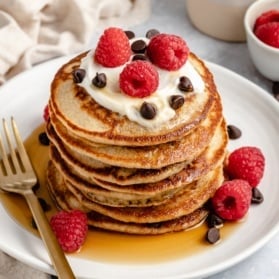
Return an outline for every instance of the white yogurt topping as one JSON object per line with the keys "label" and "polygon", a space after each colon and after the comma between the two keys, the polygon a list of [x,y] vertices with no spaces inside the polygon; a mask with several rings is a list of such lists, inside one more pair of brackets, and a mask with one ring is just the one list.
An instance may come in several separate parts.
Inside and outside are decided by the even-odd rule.
{"label": "white yogurt topping", "polygon": [[[205,88],[205,84],[200,76],[188,60],[178,71],[166,71],[155,66],[159,74],[159,85],[156,91],[149,96],[144,98],[139,98],[131,97],[121,92],[119,85],[119,76],[125,65],[113,68],[107,68],[95,62],[93,57],[94,53],[92,49],[82,60],[80,67],[81,68],[86,70],[86,75],[83,80],[79,85],[85,88],[87,91],[97,103],[110,110],[126,116],[132,121],[134,121],[143,126],[150,129],[155,128],[165,123],[175,116],[175,110],[170,107],[169,102],[170,95],[180,95],[184,96],[185,93],[181,92],[178,88],[179,78],[182,76],[186,76],[191,80],[195,93],[203,93]],[[153,119],[146,119],[141,116],[139,109],[144,101],[154,104],[157,108],[156,115]],[[95,77],[96,73],[105,73],[108,82],[104,88],[97,88],[92,83],[92,79]],[[138,38],[130,40],[131,44],[134,40],[142,39],[148,42],[148,39],[144,38]]]}

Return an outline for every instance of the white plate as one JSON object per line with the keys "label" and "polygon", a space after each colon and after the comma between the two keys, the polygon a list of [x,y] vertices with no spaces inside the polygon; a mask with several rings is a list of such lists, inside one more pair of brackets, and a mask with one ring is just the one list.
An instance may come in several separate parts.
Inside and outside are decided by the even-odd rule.
{"label": "white plate", "polygon": [[[239,140],[231,141],[229,146],[231,150],[237,147],[245,145],[254,145],[261,148],[266,157],[266,170],[260,188],[265,198],[265,203],[252,208],[246,221],[236,229],[234,233],[218,245],[211,247],[202,253],[161,264],[117,264],[89,261],[72,257],[68,257],[75,274],[80,278],[183,278],[195,278],[207,276],[225,269],[239,262],[250,255],[272,238],[279,229],[279,209],[278,205],[279,195],[279,178],[278,174],[279,158],[279,135],[278,131],[279,105],[268,93],[235,73],[211,63],[207,63],[215,76],[216,83],[223,100],[225,114],[228,124],[234,124],[242,130],[243,134]],[[48,99],[50,82],[54,74],[60,65],[69,59],[64,57],[40,65],[21,74],[5,84],[0,90],[0,117],[9,117],[13,115],[16,119],[24,138],[42,122],[42,111]],[[19,226],[9,217],[4,209],[0,205],[0,249],[21,261],[38,269],[49,273],[53,273],[47,254],[40,240]]]}

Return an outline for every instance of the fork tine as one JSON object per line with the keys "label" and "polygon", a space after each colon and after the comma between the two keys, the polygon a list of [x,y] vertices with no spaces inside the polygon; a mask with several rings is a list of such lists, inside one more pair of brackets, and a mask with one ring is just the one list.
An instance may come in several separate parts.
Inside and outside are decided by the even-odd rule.
{"label": "fork tine", "polygon": [[[6,140],[9,148],[11,160],[14,168],[16,172],[20,172],[22,171],[20,167],[18,159],[14,149],[13,146],[11,139],[10,133],[5,119],[3,119],[3,124],[4,132],[6,136]],[[7,164],[7,168],[8,170],[8,166]]]}
{"label": "fork tine", "polygon": [[7,154],[6,153],[4,145],[1,138],[1,134],[0,137],[0,154],[2,157],[2,161],[5,172],[6,170],[7,175],[11,175],[12,173],[11,168],[8,166],[10,165]]}
{"label": "fork tine", "polygon": [[33,171],[33,167],[32,166],[25,148],[21,137],[15,121],[13,117],[11,117],[11,120],[13,132],[17,143],[17,147],[19,155],[23,165],[25,171]]}

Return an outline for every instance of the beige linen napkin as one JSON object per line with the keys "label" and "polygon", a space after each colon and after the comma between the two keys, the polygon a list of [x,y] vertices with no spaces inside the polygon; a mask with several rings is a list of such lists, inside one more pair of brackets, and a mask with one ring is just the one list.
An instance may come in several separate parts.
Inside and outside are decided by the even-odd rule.
{"label": "beige linen napkin", "polygon": [[[59,56],[85,50],[95,32],[109,26],[117,26],[125,28],[141,23],[149,17],[150,13],[150,0],[0,0],[0,85],[10,78],[22,71],[29,68],[38,63]],[[17,279],[44,279],[49,277],[41,272],[35,270],[19,262],[0,251],[0,279],[6,278]]]}
{"label": "beige linen napkin", "polygon": [[108,26],[128,27],[142,22],[147,19],[150,13],[150,0],[52,0],[0,0],[0,85],[16,74],[31,67],[35,64],[58,56],[65,55],[83,50],[90,40],[95,31],[99,30]]}

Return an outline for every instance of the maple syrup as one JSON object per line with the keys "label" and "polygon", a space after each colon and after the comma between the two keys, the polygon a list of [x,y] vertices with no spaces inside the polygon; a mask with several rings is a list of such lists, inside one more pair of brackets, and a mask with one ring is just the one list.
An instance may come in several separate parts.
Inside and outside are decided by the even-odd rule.
{"label": "maple syrup", "polygon": [[[114,263],[157,263],[186,257],[212,248],[212,244],[205,242],[205,235],[208,227],[204,224],[192,230],[153,236],[148,236],[130,235],[113,232],[103,231],[92,228],[90,229],[85,243],[78,253],[71,254],[72,256],[90,260]],[[46,169],[48,161],[48,147],[41,144],[38,139],[39,134],[45,130],[44,124],[33,131],[24,143],[31,160],[38,178],[40,185],[36,191],[37,196],[42,198],[51,206],[51,210],[45,213],[49,219],[57,210],[48,193],[46,183]],[[32,215],[24,199],[20,195],[12,194],[0,193],[0,198],[5,208],[12,218],[27,230],[39,236],[37,231],[32,225]],[[221,239],[225,240],[228,236],[237,226],[235,223],[227,223],[221,230]]]}

